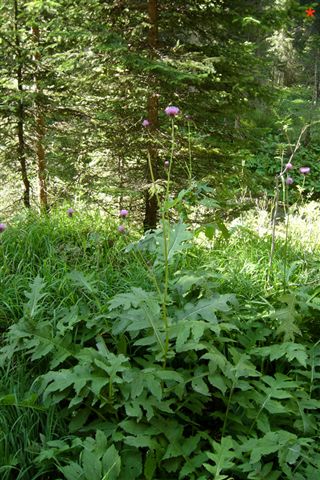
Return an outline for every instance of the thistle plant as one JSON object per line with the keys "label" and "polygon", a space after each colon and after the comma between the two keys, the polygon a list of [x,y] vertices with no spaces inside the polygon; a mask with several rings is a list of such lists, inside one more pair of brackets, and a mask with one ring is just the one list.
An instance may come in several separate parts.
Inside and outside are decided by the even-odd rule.
{"label": "thistle plant", "polygon": [[[121,220],[125,221],[129,213],[127,209],[121,209],[119,213],[119,216]],[[126,232],[126,226],[124,224],[120,224],[118,227],[118,232],[122,234],[125,234]]]}
{"label": "thistle plant", "polygon": [[[174,155],[175,141],[175,126],[174,119],[180,112],[179,108],[174,106],[169,106],[165,109],[165,113],[171,118],[171,144],[169,160],[165,160],[164,164],[167,174],[165,193],[163,201],[161,200],[157,189],[154,189],[159,209],[161,213],[161,220],[163,236],[163,249],[164,271],[164,279],[162,293],[155,277],[154,279],[158,293],[161,292],[162,314],[163,323],[165,331],[165,343],[163,353],[163,364],[164,368],[166,365],[169,346],[169,330],[167,306],[168,300],[169,270],[169,254],[170,234],[169,211],[170,181]],[[155,186],[155,179],[150,156],[148,154],[148,163],[153,184]]]}
{"label": "thistle plant", "polygon": [[287,252],[289,236],[289,188],[294,182],[293,178],[287,173],[294,168],[291,162],[293,155],[291,157],[289,161],[286,165],[283,165],[283,151],[281,159],[281,164],[280,173],[276,176],[275,183],[275,190],[272,223],[272,236],[271,249],[269,261],[269,268],[267,278],[267,283],[269,283],[272,272],[273,260],[275,248],[277,215],[279,206],[280,190],[279,184],[281,181],[282,193],[282,202],[285,218],[285,235],[284,258],[283,288],[286,292],[287,284]]}
{"label": "thistle plant", "polygon": [[[148,232],[145,238],[140,243],[140,247],[150,242],[154,241],[158,247],[150,247],[153,252],[158,252],[158,255],[152,267],[144,257],[140,248],[134,249],[129,245],[126,251],[133,251],[135,256],[144,264],[155,287],[161,306],[161,315],[164,333],[164,340],[162,345],[161,335],[157,334],[158,343],[162,351],[162,357],[163,367],[166,367],[169,351],[170,329],[168,307],[170,305],[169,296],[170,272],[170,264],[175,251],[179,249],[179,245],[192,237],[190,232],[185,231],[185,226],[181,223],[171,226],[170,223],[170,209],[175,206],[180,213],[180,206],[189,194],[189,190],[183,190],[175,200],[170,194],[172,182],[171,180],[174,161],[174,155],[176,142],[175,137],[175,117],[180,114],[180,108],[173,106],[168,106],[164,111],[171,121],[170,136],[170,148],[169,153],[163,165],[166,178],[164,188],[161,194],[158,183],[155,179],[155,177],[150,156],[148,153],[148,163],[152,185],[152,189],[153,193],[156,197],[160,215],[160,229],[155,232]],[[189,128],[188,132],[189,142],[189,166],[187,167],[190,189],[195,187],[191,185],[192,175],[192,163],[190,143],[190,121],[191,117],[188,117]],[[142,122],[144,127],[148,126],[146,122]]]}
{"label": "thistle plant", "polygon": [[[280,195],[280,181],[282,188],[282,202],[285,218],[285,233],[284,256],[283,288],[285,292],[287,289],[287,267],[288,261],[287,257],[289,236],[289,211],[290,207],[289,202],[289,187],[294,184],[294,180],[290,173],[294,170],[293,159],[301,145],[301,139],[306,130],[311,126],[307,125],[302,128],[295,146],[288,161],[285,165],[283,160],[284,154],[284,149],[280,158],[281,162],[280,171],[276,176],[275,181],[275,190],[273,206],[272,225],[272,235],[271,248],[269,260],[269,267],[267,275],[267,283],[269,284],[272,272],[273,261],[275,248],[276,234],[276,226]],[[300,167],[299,171],[303,176],[303,184],[299,188],[300,195],[302,200],[302,193],[304,189],[305,177],[310,171],[310,167]]]}
{"label": "thistle plant", "polygon": [[299,190],[301,201],[302,204],[303,202],[303,193],[305,190],[305,181],[306,175],[310,173],[310,167],[300,167],[299,170],[300,173],[303,177],[302,185],[300,187],[299,185]]}

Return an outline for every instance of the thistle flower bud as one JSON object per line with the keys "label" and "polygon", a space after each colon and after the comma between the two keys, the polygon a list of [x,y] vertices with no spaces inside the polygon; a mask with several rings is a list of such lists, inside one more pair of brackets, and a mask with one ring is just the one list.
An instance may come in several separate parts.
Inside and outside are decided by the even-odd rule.
{"label": "thistle flower bud", "polygon": [[172,106],[168,106],[167,108],[166,106],[165,113],[169,116],[174,117],[180,113],[180,111],[178,107]]}

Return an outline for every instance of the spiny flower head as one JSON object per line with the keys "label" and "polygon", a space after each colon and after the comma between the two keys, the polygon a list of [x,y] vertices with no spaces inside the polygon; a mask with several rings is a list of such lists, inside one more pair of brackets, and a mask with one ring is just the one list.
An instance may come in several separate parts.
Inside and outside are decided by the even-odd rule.
{"label": "spiny flower head", "polygon": [[286,170],[291,170],[293,167],[292,163],[290,162],[288,162],[285,167]]}
{"label": "spiny flower head", "polygon": [[144,127],[148,127],[150,124],[149,120],[145,119],[146,120],[143,120],[142,124]]}
{"label": "spiny flower head", "polygon": [[125,231],[125,226],[124,225],[120,225],[118,226],[118,230],[120,233],[124,233]]}
{"label": "spiny flower head", "polygon": [[167,108],[166,106],[165,113],[169,116],[174,117],[180,113],[180,111],[178,107],[172,106],[168,106]]}
{"label": "spiny flower head", "polygon": [[72,217],[74,213],[74,209],[73,208],[69,208],[67,211],[68,216],[71,217]]}
{"label": "spiny flower head", "polygon": [[310,173],[310,167],[300,167],[300,169],[299,170],[301,174],[306,174]]}
{"label": "spiny flower head", "polygon": [[167,168],[169,167],[170,163],[167,159],[164,163],[164,167]]}
{"label": "spiny flower head", "polygon": [[294,181],[292,177],[287,177],[286,182],[287,185],[292,185]]}
{"label": "spiny flower head", "polygon": [[121,210],[120,211],[120,217],[126,217],[128,214],[128,210],[124,209],[123,209]]}
{"label": "spiny flower head", "polygon": [[0,233],[4,232],[5,231],[7,227],[6,224],[2,223],[0,223]]}

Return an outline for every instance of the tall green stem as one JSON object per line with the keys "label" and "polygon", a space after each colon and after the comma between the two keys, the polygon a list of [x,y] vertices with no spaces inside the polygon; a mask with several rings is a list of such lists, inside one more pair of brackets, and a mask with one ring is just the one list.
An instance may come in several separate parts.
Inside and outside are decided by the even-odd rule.
{"label": "tall green stem", "polygon": [[189,162],[188,175],[189,179],[189,183],[191,186],[192,176],[192,161],[191,142],[191,129],[190,122],[188,119],[188,144]]}
{"label": "tall green stem", "polygon": [[[168,208],[162,208],[162,218],[164,246],[164,271],[165,275],[164,280],[163,305],[163,319],[165,327],[166,332],[165,349],[165,355],[163,365],[165,368],[166,364],[167,353],[169,346],[169,338],[167,308],[168,287],[169,281],[169,262],[168,258],[170,238],[169,217],[169,212]],[[171,149],[168,172],[167,181],[166,192],[164,202],[165,206],[169,199],[170,189],[170,180],[174,151],[175,144],[174,125],[174,117],[172,117],[171,122]]]}
{"label": "tall green stem", "polygon": [[286,292],[287,288],[287,269],[288,261],[287,257],[288,251],[289,226],[289,211],[288,192],[288,188],[285,183],[285,181],[283,176],[282,174],[281,180],[282,178],[283,198],[283,202],[285,214],[285,238],[284,259],[284,271],[283,284],[284,292]]}
{"label": "tall green stem", "polygon": [[286,172],[286,167],[284,167],[284,163],[283,159],[284,155],[284,151],[282,152],[281,163],[281,171],[280,176],[282,187],[282,203],[284,214],[286,229],[285,247],[284,250],[284,259],[283,280],[283,287],[285,293],[286,291],[286,285],[287,263],[287,235],[288,215],[287,194],[287,190],[284,176]]}
{"label": "tall green stem", "polygon": [[175,145],[174,126],[174,117],[172,117],[171,120],[171,147],[169,164],[167,180],[167,184],[165,197],[165,201],[167,201],[169,197],[170,187],[170,180],[172,165],[174,150]]}
{"label": "tall green stem", "polygon": [[231,387],[228,399],[228,402],[226,411],[223,425],[221,435],[223,437],[225,433],[227,425],[229,412],[230,411],[231,401],[233,395],[235,384],[235,382],[233,382],[232,387]]}
{"label": "tall green stem", "polygon": [[276,178],[275,191],[273,208],[272,229],[271,249],[269,259],[269,263],[267,277],[266,282],[268,287],[270,282],[272,274],[273,266],[273,260],[275,249],[276,226],[276,222],[279,203],[279,178],[277,174]]}
{"label": "tall green stem", "polygon": [[300,197],[302,206],[304,203],[303,193],[305,188],[304,189],[305,185],[305,175],[303,175],[303,179],[302,184],[300,191]]}
{"label": "tall green stem", "polygon": [[[171,143],[170,158],[167,176],[167,182],[164,201],[161,208],[161,201],[157,190],[155,188],[155,194],[161,213],[161,220],[163,232],[163,245],[164,267],[164,284],[162,298],[162,317],[165,330],[165,342],[163,363],[163,367],[166,367],[168,348],[169,350],[169,331],[167,307],[169,278],[169,247],[170,241],[169,208],[165,205],[168,205],[170,190],[170,180],[175,144],[174,123],[174,119],[172,116],[171,123]],[[150,155],[148,152],[148,163],[153,184],[155,186],[155,180]],[[161,293],[159,288],[155,279],[156,286],[158,293]]]}

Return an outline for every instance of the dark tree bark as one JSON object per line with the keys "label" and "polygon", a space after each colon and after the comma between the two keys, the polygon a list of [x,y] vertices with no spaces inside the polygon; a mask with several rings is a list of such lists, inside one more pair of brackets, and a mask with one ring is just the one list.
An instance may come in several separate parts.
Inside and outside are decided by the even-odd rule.
{"label": "dark tree bark", "polygon": [[21,47],[20,43],[18,19],[19,15],[18,0],[14,0],[14,21],[15,39],[15,43],[17,54],[17,67],[16,76],[19,94],[19,98],[17,106],[17,125],[18,147],[18,160],[20,164],[21,174],[24,186],[23,201],[26,208],[30,208],[30,183],[28,178],[27,169],[26,153],[24,129],[25,112],[23,100],[23,69],[23,62],[21,56]]}
{"label": "dark tree bark", "polygon": [[314,84],[313,101],[314,107],[316,107],[318,103],[320,90],[320,86],[319,69],[319,48],[317,48],[315,53],[314,68]]}
{"label": "dark tree bark", "polygon": [[39,27],[35,25],[32,28],[32,32],[35,45],[35,53],[34,57],[35,63],[35,71],[34,80],[36,92],[35,111],[35,117],[36,149],[37,167],[39,191],[39,199],[40,209],[46,212],[49,210],[46,177],[47,173],[45,151],[43,144],[45,135],[45,121],[41,99],[42,89],[40,85],[39,70],[41,55],[39,50],[40,38],[40,34]]}
{"label": "dark tree bark", "polygon": [[[148,148],[148,154],[153,171],[154,178],[158,179],[158,154],[154,138],[158,125],[158,94],[155,93],[157,85],[157,80],[154,75],[150,75],[148,81],[152,92],[149,96],[147,105],[148,119],[150,123],[149,129],[150,133]],[[148,43],[149,52],[151,58],[156,57],[158,44],[158,7],[157,0],[148,0],[148,16],[149,20]],[[144,226],[144,231],[151,229],[155,229],[157,224],[158,208],[157,199],[155,195],[151,195],[150,190],[146,190],[145,197],[145,215],[143,224]],[[147,175],[148,183],[152,181],[149,167],[147,165]]]}
{"label": "dark tree bark", "polygon": [[320,81],[319,74],[319,49],[317,46],[314,50],[314,67],[313,65],[314,70],[313,75],[314,79],[313,94],[313,99],[312,104],[309,111],[309,122],[308,122],[311,126],[306,130],[305,135],[302,141],[302,146],[307,147],[311,142],[313,133],[312,128],[312,123],[314,120],[316,108],[317,108],[319,99],[319,86]]}
{"label": "dark tree bark", "polygon": [[152,56],[156,56],[156,51],[158,44],[158,0],[148,0],[148,16],[150,27],[149,25],[148,38],[148,46],[151,51]]}

